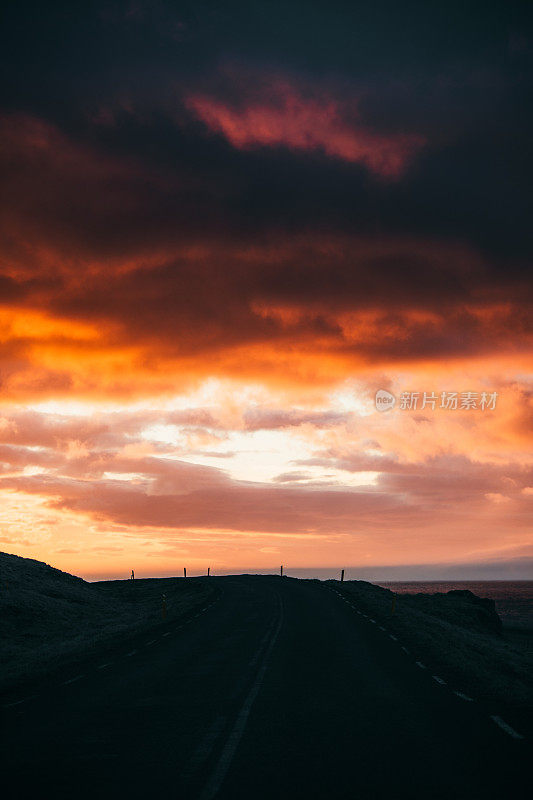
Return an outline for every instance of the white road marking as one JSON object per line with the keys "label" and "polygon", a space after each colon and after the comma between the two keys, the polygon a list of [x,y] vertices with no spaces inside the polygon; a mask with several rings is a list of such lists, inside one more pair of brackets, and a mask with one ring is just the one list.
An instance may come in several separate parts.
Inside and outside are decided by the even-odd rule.
{"label": "white road marking", "polygon": [[409,654],[409,650],[404,646],[401,646],[402,651],[406,653],[407,654]]}
{"label": "white road marking", "polygon": [[134,650],[126,654],[128,658],[134,655],[139,651],[136,650]]}
{"label": "white road marking", "polygon": [[381,631],[386,632],[386,629],[384,627],[380,626],[378,626]]}
{"label": "white road marking", "polygon": [[110,666],[112,662],[108,662],[110,663],[105,663],[96,667],[100,670],[106,668]]}
{"label": "white road marking", "polygon": [[278,624],[272,633],[268,632],[265,640],[270,633],[270,640],[262,657],[262,664],[257,674],[253,685],[238,715],[234,726],[229,735],[218,762],[200,796],[200,800],[213,800],[219,792],[243,734],[252,707],[260,688],[269,663],[269,657],[277,639],[283,623],[283,605],[280,597],[278,597],[280,611]]}
{"label": "white road marking", "polygon": [[6,704],[2,707],[7,708],[14,707],[29,701],[30,700],[35,696],[31,696],[26,698],[21,699],[21,700]]}
{"label": "white road marking", "polygon": [[446,683],[443,679],[438,676],[434,675],[432,675],[432,677],[438,684],[442,685],[446,685]]}
{"label": "white road marking", "polygon": [[63,682],[63,685],[71,684],[83,678],[84,677],[84,673],[73,678]]}
{"label": "white road marking", "polygon": [[167,632],[162,635],[165,637],[170,636],[170,632]]}
{"label": "white road marking", "polygon": [[504,731],[513,738],[519,740],[525,738],[517,732],[510,726],[500,717],[495,715],[491,715],[491,719]]}
{"label": "white road marking", "polygon": [[147,642],[145,646],[149,646],[154,644],[157,641],[155,640],[151,640]]}
{"label": "white road marking", "polygon": [[398,641],[397,637],[393,636],[395,635],[389,634],[389,638],[394,641]]}
{"label": "white road marking", "polygon": [[426,666],[421,662],[417,661],[415,662],[418,667],[422,669],[426,669]]}
{"label": "white road marking", "polygon": [[194,752],[187,765],[186,772],[192,775],[198,767],[208,758],[211,753],[213,748],[227,721],[227,717],[219,716],[211,726],[203,740]]}
{"label": "white road marking", "polygon": [[454,691],[454,694],[463,700],[469,702],[473,702],[473,699],[470,697],[461,692],[458,691]]}
{"label": "white road marking", "polygon": [[376,624],[376,621],[374,619],[370,618],[369,617],[369,621],[374,624]]}

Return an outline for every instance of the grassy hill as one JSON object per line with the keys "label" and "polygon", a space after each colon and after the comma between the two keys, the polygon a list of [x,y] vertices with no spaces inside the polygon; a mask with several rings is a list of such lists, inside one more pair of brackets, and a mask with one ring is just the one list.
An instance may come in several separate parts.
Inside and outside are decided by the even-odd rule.
{"label": "grassy hill", "polygon": [[50,670],[67,659],[76,657],[113,642],[119,637],[158,625],[162,622],[162,592],[166,595],[167,619],[173,619],[186,613],[203,602],[212,593],[208,583],[202,579],[152,579],[90,583],[38,561],[0,552],[0,635],[2,643],[2,658],[0,664],[0,688],[5,688],[14,683]]}
{"label": "grassy hill", "polygon": [[452,685],[461,687],[464,692],[478,699],[497,700],[521,709],[533,707],[533,653],[527,640],[519,641],[506,633],[496,612],[493,600],[478,597],[470,591],[453,591],[431,594],[395,594],[388,589],[363,581],[328,582],[352,600],[356,607],[371,616],[393,633],[414,654]]}

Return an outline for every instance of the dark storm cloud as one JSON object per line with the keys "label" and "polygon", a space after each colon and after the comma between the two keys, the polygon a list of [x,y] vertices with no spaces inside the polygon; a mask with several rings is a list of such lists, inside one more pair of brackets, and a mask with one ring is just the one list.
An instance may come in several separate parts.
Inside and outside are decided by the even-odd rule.
{"label": "dark storm cloud", "polygon": [[[532,241],[527,208],[531,163],[530,128],[531,44],[529,11],[522,3],[410,5],[389,2],[373,4],[171,3],[128,2],[84,7],[60,3],[8,6],[5,23],[2,140],[4,262],[0,282],[3,301],[16,306],[37,305],[49,314],[84,320],[107,331],[106,347],[134,343],[147,349],[142,358],[155,365],[157,352],[187,357],[228,348],[288,340],[370,359],[402,359],[485,352],[492,346],[488,331],[498,337],[498,347],[520,347],[528,327],[527,276]],[[359,331],[341,315],[379,310],[379,318],[358,320]],[[41,381],[70,386],[66,374],[48,375]],[[24,354],[25,343],[16,339],[13,352]]]}
{"label": "dark storm cloud", "polygon": [[[139,157],[146,166],[165,165],[179,174],[179,188],[148,199],[142,211],[150,228],[153,216],[175,217],[175,201],[183,190],[184,170],[205,178],[203,203],[193,203],[188,225],[195,213],[205,216],[210,199],[233,226],[266,227],[317,224],[340,226],[349,230],[399,230],[413,234],[464,238],[501,256],[503,252],[523,257],[530,242],[525,229],[526,172],[531,158],[527,129],[531,121],[528,98],[532,44],[526,3],[415,4],[385,2],[374,4],[286,3],[153,3],[105,3],[88,8],[59,3],[12,6],[6,18],[4,108],[51,120],[78,141],[95,145],[100,150]],[[288,74],[298,84],[319,85],[342,97],[359,96],[363,121],[377,132],[426,135],[430,148],[400,184],[389,186],[370,180],[359,165],[339,164],[321,156],[289,157],[284,151],[236,154],[218,137],[207,137],[182,106],[182,94],[194,90],[209,90],[221,100],[243,102],[254,90],[246,87],[246,74]],[[212,194],[213,177],[233,195],[228,204]],[[228,81],[219,67],[230,62],[241,81]]]}

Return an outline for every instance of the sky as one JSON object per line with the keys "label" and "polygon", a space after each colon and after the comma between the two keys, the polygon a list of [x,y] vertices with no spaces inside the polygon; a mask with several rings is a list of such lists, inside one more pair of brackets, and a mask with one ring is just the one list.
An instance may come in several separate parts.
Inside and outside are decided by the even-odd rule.
{"label": "sky", "polygon": [[[533,576],[532,339],[531,323],[532,11],[528,2],[439,3],[209,2],[155,2],[7,3],[3,10],[0,98],[0,548],[90,578],[177,574],[278,568],[312,570],[349,567],[351,578],[527,578]],[[380,389],[390,401],[386,409],[375,405]]]}

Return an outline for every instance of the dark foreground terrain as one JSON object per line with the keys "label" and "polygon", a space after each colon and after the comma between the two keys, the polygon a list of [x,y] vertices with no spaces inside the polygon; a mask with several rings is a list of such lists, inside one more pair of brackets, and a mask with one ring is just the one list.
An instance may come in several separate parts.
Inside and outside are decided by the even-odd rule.
{"label": "dark foreground terrain", "polygon": [[469,696],[434,672],[434,668],[389,630],[385,619],[375,619],[339,584],[260,576],[209,578],[209,598],[200,610],[121,640],[116,646],[32,684],[3,697],[3,795],[7,798],[165,798],[238,800],[246,798],[493,798],[526,796],[525,766],[530,744],[528,721],[511,706]]}
{"label": "dark foreground terrain", "polygon": [[165,594],[165,618],[170,621],[203,606],[213,592],[210,584],[200,580],[184,580],[179,578],[108,581],[90,583],[38,561],[0,552],[0,694],[49,671],[55,667],[75,663],[94,650],[116,642],[120,637],[153,629],[162,619],[162,595]]}

